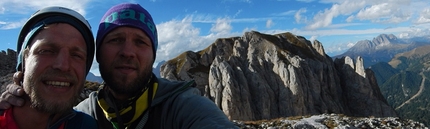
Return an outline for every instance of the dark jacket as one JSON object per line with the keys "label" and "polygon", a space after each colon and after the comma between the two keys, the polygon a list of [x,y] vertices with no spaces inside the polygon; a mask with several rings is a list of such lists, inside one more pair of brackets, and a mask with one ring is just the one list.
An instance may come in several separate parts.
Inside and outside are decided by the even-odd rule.
{"label": "dark jacket", "polygon": [[[48,129],[58,129],[64,122],[64,129],[97,129],[97,124],[94,118],[86,114],[79,111],[72,110],[70,113],[61,118],[56,122],[49,125]],[[0,117],[5,117],[4,114],[6,110],[0,110]],[[0,125],[6,125],[8,123],[1,123]],[[2,118],[4,121],[0,121],[1,122],[5,122],[5,120],[7,118]],[[4,128],[6,127],[2,127],[0,126],[0,128]]]}
{"label": "dark jacket", "polygon": [[[210,99],[203,97],[198,89],[190,86],[194,85],[194,81],[188,82],[174,82],[159,78],[157,81],[158,83],[158,87],[150,108],[146,123],[144,124],[144,128],[159,129],[188,129],[192,128],[205,129],[220,128],[224,129],[231,128],[237,128],[215,104]],[[92,92],[88,98],[74,108],[92,116],[97,120],[99,128],[106,129],[113,129],[112,125],[106,118],[97,102],[97,92]],[[140,122],[144,116],[143,114],[142,116],[134,122]],[[133,123],[132,125],[137,125],[137,123]]]}

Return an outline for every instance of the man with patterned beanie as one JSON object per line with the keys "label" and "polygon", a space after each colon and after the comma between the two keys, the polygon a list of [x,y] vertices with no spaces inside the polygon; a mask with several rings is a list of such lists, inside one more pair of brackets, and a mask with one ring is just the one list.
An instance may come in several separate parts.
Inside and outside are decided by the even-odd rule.
{"label": "man with patterned beanie", "polygon": [[114,6],[107,11],[100,22],[96,40],[96,58],[98,62],[101,75],[105,82],[102,85],[99,91],[91,93],[89,98],[79,104],[76,109],[92,115],[97,120],[99,127],[104,129],[145,128],[164,128],[168,129],[203,128],[237,128],[211,100],[201,95],[199,90],[193,87],[195,81],[183,82],[172,82],[161,78],[157,78],[152,72],[152,66],[156,57],[156,52],[158,44],[156,27],[150,14],[138,4],[125,3]]}

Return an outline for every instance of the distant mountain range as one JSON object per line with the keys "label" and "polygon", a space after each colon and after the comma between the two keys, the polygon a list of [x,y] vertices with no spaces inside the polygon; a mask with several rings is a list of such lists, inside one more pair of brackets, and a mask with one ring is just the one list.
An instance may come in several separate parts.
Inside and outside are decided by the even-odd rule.
{"label": "distant mountain range", "polygon": [[87,75],[86,80],[88,81],[102,83],[103,82],[103,78],[102,80],[101,76],[97,76],[95,75],[91,72],[90,71]]}
{"label": "distant mountain range", "polygon": [[430,45],[430,37],[417,37],[405,39],[398,39],[395,35],[391,34],[382,34],[370,40],[365,40],[359,41],[352,47],[344,53],[331,58],[338,58],[348,56],[354,59],[358,56],[362,57],[364,61],[364,67],[366,68],[370,66],[379,62],[387,62],[391,60],[396,54],[408,51],[421,46]]}
{"label": "distant mountain range", "polygon": [[346,52],[332,58],[340,58],[345,56],[356,57],[361,56],[364,62],[364,66],[371,69],[373,71],[382,94],[386,99],[390,106],[394,108],[400,117],[420,121],[430,126],[430,112],[429,108],[430,104],[430,80],[430,37],[418,37],[406,39],[400,39],[391,34],[382,34],[370,40],[364,40],[360,41]]}
{"label": "distant mountain range", "polygon": [[[87,81],[102,83],[103,82],[103,78],[102,80],[101,76],[97,76],[90,72],[89,72],[86,78]],[[160,69],[161,65],[165,63],[165,61],[160,61],[162,62],[159,62],[157,66],[153,68],[153,73],[156,75],[154,76],[160,77]]]}

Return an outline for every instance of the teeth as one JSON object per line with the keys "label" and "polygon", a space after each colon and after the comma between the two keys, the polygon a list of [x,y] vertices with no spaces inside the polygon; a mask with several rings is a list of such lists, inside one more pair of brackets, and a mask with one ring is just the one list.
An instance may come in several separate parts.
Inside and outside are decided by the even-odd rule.
{"label": "teeth", "polygon": [[70,86],[70,83],[66,82],[52,81],[47,81],[46,83],[49,85],[51,85],[59,87],[66,87]]}

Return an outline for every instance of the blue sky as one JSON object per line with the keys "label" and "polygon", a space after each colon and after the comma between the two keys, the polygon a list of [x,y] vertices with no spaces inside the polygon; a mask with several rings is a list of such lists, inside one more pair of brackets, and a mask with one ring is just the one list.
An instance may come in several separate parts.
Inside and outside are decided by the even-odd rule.
{"label": "blue sky", "polygon": [[[338,55],[354,45],[358,40],[372,39],[380,34],[393,34],[401,38],[420,36],[430,36],[430,1],[426,0],[180,0],[134,0],[130,1],[110,0],[37,0],[0,0],[0,50],[12,49],[16,50],[17,36],[22,26],[30,15],[40,8],[53,5],[66,7],[76,10],[85,16],[92,26],[93,33],[95,34],[99,22],[105,11],[114,5],[125,2],[137,3],[141,5],[151,13],[158,30],[159,45],[156,62],[173,58],[177,55],[188,50],[197,51],[205,48],[219,38],[226,38],[236,36],[242,36],[244,32],[253,30],[269,34],[274,34],[288,32],[305,37],[312,41],[316,39],[322,43],[326,53],[330,56]],[[91,71],[99,76],[98,64],[94,63]]]}

